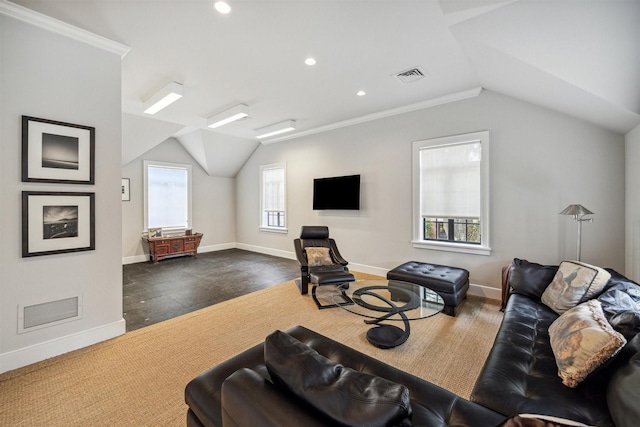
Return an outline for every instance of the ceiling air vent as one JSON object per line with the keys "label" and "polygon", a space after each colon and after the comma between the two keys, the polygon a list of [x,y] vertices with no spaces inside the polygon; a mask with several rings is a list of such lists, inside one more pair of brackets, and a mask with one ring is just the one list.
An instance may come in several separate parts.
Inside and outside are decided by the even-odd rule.
{"label": "ceiling air vent", "polygon": [[410,69],[406,70],[394,75],[399,81],[405,84],[411,83],[426,77],[426,73],[419,67],[415,67]]}

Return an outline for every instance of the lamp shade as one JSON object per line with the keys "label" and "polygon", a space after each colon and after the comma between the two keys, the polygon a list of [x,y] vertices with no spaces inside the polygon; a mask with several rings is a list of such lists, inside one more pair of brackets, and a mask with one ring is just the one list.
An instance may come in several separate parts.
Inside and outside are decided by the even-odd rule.
{"label": "lamp shade", "polygon": [[580,216],[593,214],[593,212],[592,212],[581,205],[572,204],[558,214],[565,215]]}

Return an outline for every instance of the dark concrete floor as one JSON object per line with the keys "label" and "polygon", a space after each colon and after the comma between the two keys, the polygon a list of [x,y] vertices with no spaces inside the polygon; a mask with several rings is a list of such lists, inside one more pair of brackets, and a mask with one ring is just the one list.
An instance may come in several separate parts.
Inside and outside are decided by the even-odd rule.
{"label": "dark concrete floor", "polygon": [[123,265],[123,309],[127,332],[131,331],[224,301],[239,296],[300,277],[300,269],[297,261],[236,249],[226,250],[199,254],[197,258],[187,257],[180,257],[165,259],[156,264],[149,262]]}

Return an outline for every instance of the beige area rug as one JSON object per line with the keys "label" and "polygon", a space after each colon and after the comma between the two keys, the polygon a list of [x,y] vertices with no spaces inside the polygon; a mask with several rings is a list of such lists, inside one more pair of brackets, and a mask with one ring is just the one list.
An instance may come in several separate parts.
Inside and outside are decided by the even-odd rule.
{"label": "beige area rug", "polygon": [[[125,334],[117,338],[0,375],[0,426],[186,426],[185,385],[193,378],[210,367],[262,341],[264,337],[276,329],[285,330],[296,325],[307,327],[399,368],[430,381],[467,398],[491,347],[502,317],[497,301],[469,297],[459,308],[458,316],[454,318],[441,313],[431,318],[412,321],[410,338],[402,346],[389,350],[376,349],[366,341],[365,333],[370,326],[364,324],[363,318],[338,308],[318,310],[309,295],[301,296],[294,280]],[[360,274],[360,278],[374,277]]]}

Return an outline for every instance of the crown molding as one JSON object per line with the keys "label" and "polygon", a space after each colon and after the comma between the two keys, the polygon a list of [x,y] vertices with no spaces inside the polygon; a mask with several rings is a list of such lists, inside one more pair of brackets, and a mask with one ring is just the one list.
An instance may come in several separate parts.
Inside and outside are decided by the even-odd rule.
{"label": "crown molding", "polygon": [[101,49],[119,55],[122,59],[131,49],[127,46],[56,19],[8,1],[9,0],[0,0],[0,14],[10,17],[15,19],[71,38]]}
{"label": "crown molding", "polygon": [[477,87],[472,89],[455,93],[432,99],[388,110],[338,122],[295,133],[285,136],[267,140],[260,142],[264,145],[282,141],[289,140],[350,126],[415,111],[466,99],[476,97],[482,92],[483,87]]}

